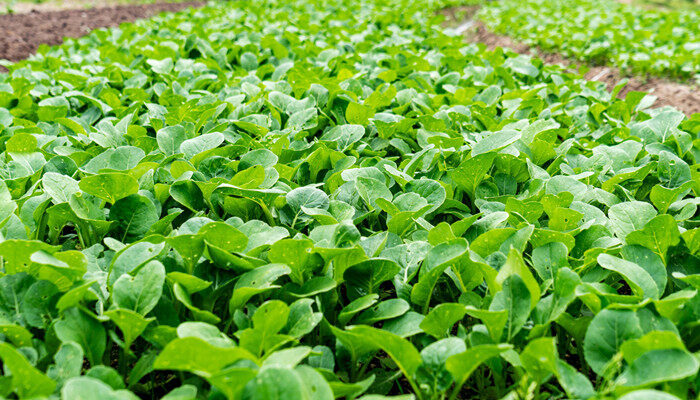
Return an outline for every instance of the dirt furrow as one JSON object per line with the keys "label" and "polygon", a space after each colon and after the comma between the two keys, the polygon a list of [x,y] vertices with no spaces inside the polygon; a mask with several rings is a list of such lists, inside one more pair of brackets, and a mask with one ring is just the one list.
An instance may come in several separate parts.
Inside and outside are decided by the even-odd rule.
{"label": "dirt furrow", "polygon": [[[540,58],[547,63],[568,66],[577,69],[585,65],[581,62],[567,58],[559,54],[546,52],[518,42],[507,36],[495,34],[486,28],[482,22],[472,19],[478,9],[474,6],[442,10],[450,25],[461,24],[468,27],[463,33],[469,42],[482,42],[489,48],[502,47],[509,48],[518,53],[534,55]],[[653,106],[660,106],[669,105],[675,107],[690,116],[694,113],[700,113],[700,90],[696,87],[656,77],[648,77],[632,76],[623,90],[619,93],[618,97],[623,98],[631,91],[649,92],[658,98]],[[617,68],[606,66],[586,66],[589,70],[584,74],[585,79],[604,82],[610,90],[625,77]],[[463,19],[467,18],[467,24]]]}
{"label": "dirt furrow", "polygon": [[40,44],[56,45],[62,43],[65,37],[78,37],[86,35],[93,29],[117,26],[122,23],[150,17],[163,11],[174,12],[190,7],[202,6],[204,2],[184,2],[182,3],[161,3],[137,5],[131,5],[55,11],[37,11],[21,14],[8,14],[0,15],[0,59],[6,59],[12,61],[18,61],[26,58],[35,53]]}

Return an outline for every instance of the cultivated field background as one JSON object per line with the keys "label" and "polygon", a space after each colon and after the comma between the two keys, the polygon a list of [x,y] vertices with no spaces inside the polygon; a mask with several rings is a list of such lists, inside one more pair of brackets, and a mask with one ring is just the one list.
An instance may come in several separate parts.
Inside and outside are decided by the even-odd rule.
{"label": "cultivated field background", "polygon": [[700,398],[700,200],[700,4],[689,0],[498,0],[297,0],[226,1],[222,2],[9,2],[0,7],[0,395],[9,399],[131,399],[332,400],[575,399],[672,400]]}

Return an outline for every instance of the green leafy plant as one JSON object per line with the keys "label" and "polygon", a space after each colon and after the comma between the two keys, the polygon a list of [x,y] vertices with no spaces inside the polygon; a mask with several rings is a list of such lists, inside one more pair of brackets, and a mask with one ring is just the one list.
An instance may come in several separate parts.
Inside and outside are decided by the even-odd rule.
{"label": "green leafy plant", "polygon": [[0,396],[24,398],[372,399],[553,398],[687,399],[698,395],[699,303],[697,170],[699,115],[688,118],[673,108],[651,108],[651,97],[633,91],[624,100],[558,67],[499,49],[491,51],[440,30],[436,10],[448,3],[320,1],[281,2],[271,1],[222,3],[94,32],[9,66],[10,74],[0,74],[0,356],[5,371],[0,379]]}
{"label": "green leafy plant", "polygon": [[533,0],[521,1],[505,1],[485,2],[477,17],[495,32],[512,36],[518,40],[546,51],[556,52],[575,59],[596,64],[611,64],[626,72],[645,76],[649,74],[694,82],[700,77],[700,9],[689,7],[673,7],[668,10],[649,8],[641,8],[613,0],[558,0],[543,2]]}

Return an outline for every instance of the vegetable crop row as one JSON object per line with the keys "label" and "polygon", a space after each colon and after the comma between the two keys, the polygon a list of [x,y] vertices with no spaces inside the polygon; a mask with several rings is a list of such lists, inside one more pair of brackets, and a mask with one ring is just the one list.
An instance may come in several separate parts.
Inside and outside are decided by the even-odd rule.
{"label": "vegetable crop row", "polygon": [[0,353],[4,374],[0,379],[1,397],[84,399],[349,399],[572,398],[677,399],[697,396],[700,304],[698,173],[700,114],[689,118],[672,108],[650,109],[650,97],[633,91],[622,101],[602,87],[537,59],[471,44],[441,30],[435,13],[441,2],[320,0],[225,2],[105,30],[50,48],[0,74]]}
{"label": "vegetable crop row", "polygon": [[667,10],[641,9],[615,0],[558,0],[541,2],[536,0],[506,0],[485,3],[478,16],[493,32],[511,36],[522,42],[583,61],[599,64],[611,64],[628,73],[669,77],[689,82],[700,82],[700,11],[695,9]]}

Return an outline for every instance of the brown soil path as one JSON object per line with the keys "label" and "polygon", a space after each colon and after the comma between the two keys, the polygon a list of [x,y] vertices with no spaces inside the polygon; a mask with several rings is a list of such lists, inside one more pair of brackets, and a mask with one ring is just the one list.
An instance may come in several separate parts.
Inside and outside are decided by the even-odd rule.
{"label": "brown soil path", "polygon": [[[625,88],[619,93],[618,97],[623,98],[631,91],[648,92],[658,97],[654,105],[658,107],[668,105],[675,107],[690,116],[694,113],[700,113],[700,90],[696,87],[655,77],[636,77],[631,77]],[[518,53],[534,55],[551,64],[559,64],[577,69],[584,65],[580,62],[564,57],[560,54],[544,52],[537,48],[533,48],[525,44],[519,43],[509,37],[496,34],[490,31],[479,21],[474,21],[473,26],[464,32],[465,37],[472,42],[481,42],[491,49],[498,47],[507,47]],[[587,66],[588,70],[584,76],[585,79],[604,82],[610,90],[625,77],[620,71],[613,67],[603,66]],[[471,19],[479,8],[472,6],[443,10],[442,14],[446,16],[448,25],[454,25],[464,18]]]}
{"label": "brown soil path", "polygon": [[10,13],[17,14],[22,14],[34,12],[42,12],[68,10],[87,9],[118,6],[123,5],[128,5],[154,3],[158,3],[158,1],[148,0],[140,0],[136,1],[130,0],[16,0],[0,0],[0,14],[6,14]]}
{"label": "brown soil path", "polygon": [[147,18],[164,11],[172,12],[191,7],[203,6],[204,2],[184,2],[182,3],[161,3],[137,5],[128,5],[87,9],[79,9],[56,11],[35,11],[23,14],[10,14],[0,15],[0,59],[16,61],[26,58],[35,52],[40,44],[55,45],[62,43],[65,37],[78,37],[86,35],[92,30],[98,28],[116,26],[124,22],[128,22],[143,18]]}

